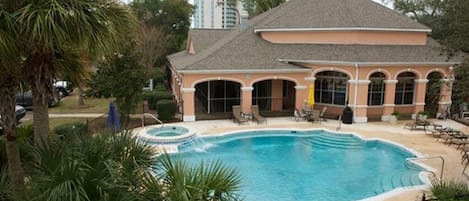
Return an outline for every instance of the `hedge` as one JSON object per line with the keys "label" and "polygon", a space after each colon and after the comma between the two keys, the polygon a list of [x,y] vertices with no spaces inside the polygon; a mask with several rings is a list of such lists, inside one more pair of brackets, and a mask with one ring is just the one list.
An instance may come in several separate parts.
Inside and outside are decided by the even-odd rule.
{"label": "hedge", "polygon": [[153,110],[157,109],[157,102],[161,100],[172,100],[173,96],[170,92],[164,91],[147,91],[149,92],[144,92],[142,95],[144,101],[145,99],[148,103],[149,108]]}
{"label": "hedge", "polygon": [[159,100],[156,105],[158,113],[158,118],[161,120],[168,120],[173,119],[173,118],[176,113],[176,103],[172,100]]}
{"label": "hedge", "polygon": [[63,137],[71,135],[82,135],[87,133],[87,126],[85,123],[81,122],[69,122],[71,123],[66,123],[58,126],[54,129],[54,133],[55,133],[59,136]]}

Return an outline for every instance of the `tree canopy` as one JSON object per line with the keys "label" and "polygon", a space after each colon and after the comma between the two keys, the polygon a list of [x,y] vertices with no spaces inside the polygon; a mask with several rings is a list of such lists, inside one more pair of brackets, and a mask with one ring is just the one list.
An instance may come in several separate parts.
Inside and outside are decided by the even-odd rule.
{"label": "tree canopy", "polygon": [[172,38],[166,41],[169,43],[167,51],[167,54],[176,52],[184,48],[185,43],[190,25],[190,17],[194,8],[185,0],[136,0],[131,3],[131,5],[137,17],[142,22],[159,28]]}
{"label": "tree canopy", "polygon": [[258,15],[275,7],[281,4],[282,3],[286,2],[286,0],[242,0],[244,9],[248,12],[250,18]]}
{"label": "tree canopy", "polygon": [[450,52],[459,51],[469,52],[469,13],[467,12],[469,9],[469,1],[465,0],[395,0],[394,3],[396,10],[413,18],[419,22],[428,26],[432,29],[431,37],[436,39],[449,48]]}

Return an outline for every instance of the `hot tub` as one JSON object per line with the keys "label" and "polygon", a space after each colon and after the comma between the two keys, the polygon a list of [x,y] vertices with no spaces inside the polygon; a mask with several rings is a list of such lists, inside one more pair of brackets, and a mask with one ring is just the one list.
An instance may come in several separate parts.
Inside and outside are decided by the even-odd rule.
{"label": "hot tub", "polygon": [[144,141],[156,144],[176,144],[184,142],[192,138],[196,133],[194,129],[185,126],[175,125],[165,125],[163,126],[159,125],[154,126],[146,127],[138,133],[138,137]]}

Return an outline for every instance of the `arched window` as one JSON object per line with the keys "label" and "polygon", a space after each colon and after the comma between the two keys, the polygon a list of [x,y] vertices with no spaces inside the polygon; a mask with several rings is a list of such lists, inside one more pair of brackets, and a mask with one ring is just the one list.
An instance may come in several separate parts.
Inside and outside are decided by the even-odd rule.
{"label": "arched window", "polygon": [[347,97],[347,84],[349,77],[345,74],[340,72],[332,71],[325,71],[317,74],[315,82],[315,101],[318,103],[332,104],[339,105],[345,105]]}
{"label": "arched window", "polygon": [[385,85],[384,81],[386,76],[385,75],[385,74],[380,72],[376,72],[371,75],[369,79],[370,79],[370,82],[368,90],[368,105],[383,105],[384,101]]}
{"label": "arched window", "polygon": [[410,72],[405,72],[400,74],[399,74],[397,78],[398,82],[396,86],[395,95],[395,105],[413,104],[414,93],[415,87],[415,79],[416,77],[414,73]]}

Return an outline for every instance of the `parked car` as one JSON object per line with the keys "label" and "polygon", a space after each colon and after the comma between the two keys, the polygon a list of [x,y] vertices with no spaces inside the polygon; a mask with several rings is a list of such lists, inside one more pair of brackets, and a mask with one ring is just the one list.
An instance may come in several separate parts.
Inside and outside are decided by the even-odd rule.
{"label": "parked car", "polygon": [[[26,115],[26,111],[24,107],[17,105],[15,107],[15,113],[16,121],[18,121],[18,122]],[[0,135],[4,134],[3,133],[3,123],[1,113],[0,115]]]}
{"label": "parked car", "polygon": [[60,97],[64,97],[69,95],[69,94],[73,92],[73,86],[71,82],[67,81],[56,81],[53,85],[57,92]]}
{"label": "parked car", "polygon": [[[25,92],[21,92],[16,95],[16,101],[17,105],[19,105],[27,109],[32,109],[33,105],[33,100],[32,93],[31,91],[27,91]],[[60,96],[56,93],[54,93],[54,95],[49,97],[48,100],[48,106],[51,107],[56,106],[61,100]]]}

